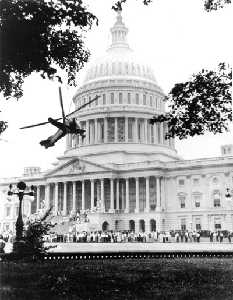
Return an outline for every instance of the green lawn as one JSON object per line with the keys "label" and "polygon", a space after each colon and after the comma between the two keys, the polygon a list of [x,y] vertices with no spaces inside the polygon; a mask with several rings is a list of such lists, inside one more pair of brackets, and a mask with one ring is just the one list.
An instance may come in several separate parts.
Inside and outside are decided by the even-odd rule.
{"label": "green lawn", "polygon": [[73,299],[77,300],[82,299],[106,299],[110,300],[117,299],[169,299],[176,300],[189,299],[218,300],[222,299],[227,300],[233,299],[233,268],[232,259],[194,258],[190,259],[175,259],[115,260],[65,261],[34,263],[0,263],[0,300],[11,299],[23,300],[30,299]]}

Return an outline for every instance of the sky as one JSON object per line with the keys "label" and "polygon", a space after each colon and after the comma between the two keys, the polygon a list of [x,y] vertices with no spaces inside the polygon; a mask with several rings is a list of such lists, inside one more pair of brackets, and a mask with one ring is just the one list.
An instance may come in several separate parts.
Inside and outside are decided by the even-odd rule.
{"label": "sky", "polygon": [[[128,0],[127,4],[123,6],[122,14],[124,23],[129,28],[128,41],[130,46],[138,56],[143,56],[153,69],[157,81],[166,94],[175,84],[189,79],[192,74],[198,72],[203,68],[212,69],[216,68],[219,62],[227,62],[232,63],[232,8],[228,6],[215,12],[208,13],[204,9],[202,0],[154,0],[149,6],[144,6],[141,0]],[[49,125],[20,131],[19,127],[44,121],[49,117],[60,117],[61,113],[58,95],[58,83],[41,79],[38,74],[33,74],[26,79],[23,87],[24,95],[20,100],[6,100],[0,97],[0,119],[8,120],[9,128],[1,135],[0,146],[0,178],[7,177],[13,177],[22,175],[24,167],[33,166],[39,166],[44,170],[51,168],[57,157],[62,156],[65,150],[65,139],[58,142],[55,147],[45,149],[39,145],[40,140],[44,139],[55,132],[54,126]],[[91,53],[90,62],[96,58],[104,54],[111,41],[110,29],[115,22],[116,14],[111,8],[114,1],[108,0],[85,0],[92,12],[99,18],[99,24],[86,33],[86,44]],[[220,147],[224,144],[233,144],[233,126],[230,133],[216,135],[208,134],[183,140],[176,140],[176,148],[180,156],[186,159],[191,159],[221,156]],[[78,75],[76,88],[63,85],[62,87],[65,110],[67,113],[73,110],[72,97],[77,89],[81,85],[87,64]]]}

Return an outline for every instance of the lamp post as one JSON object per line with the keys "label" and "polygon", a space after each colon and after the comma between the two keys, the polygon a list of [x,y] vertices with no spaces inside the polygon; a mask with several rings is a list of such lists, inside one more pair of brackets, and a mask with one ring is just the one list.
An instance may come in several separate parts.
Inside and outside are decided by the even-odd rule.
{"label": "lamp post", "polygon": [[19,208],[18,215],[16,223],[16,240],[17,242],[21,240],[23,236],[23,224],[24,226],[22,215],[22,202],[23,198],[25,195],[34,196],[34,188],[33,184],[31,187],[31,191],[29,192],[24,192],[26,188],[26,186],[25,182],[21,181],[17,184],[17,187],[18,191],[14,192],[12,190],[12,186],[10,183],[9,187],[8,196],[17,195],[19,199]]}

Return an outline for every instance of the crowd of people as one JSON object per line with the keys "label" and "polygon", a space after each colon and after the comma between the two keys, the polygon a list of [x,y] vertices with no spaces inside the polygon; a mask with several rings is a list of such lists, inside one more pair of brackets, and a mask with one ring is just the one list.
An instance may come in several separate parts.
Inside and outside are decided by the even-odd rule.
{"label": "crowd of people", "polygon": [[113,243],[136,242],[142,242],[146,243],[155,242],[164,242],[162,243],[170,242],[183,243],[194,242],[198,243],[202,241],[209,242],[227,242],[231,243],[232,237],[233,239],[233,234],[229,232],[224,235],[222,231],[214,232],[210,232],[208,237],[201,236],[201,232],[197,231],[188,231],[156,232],[142,232],[120,231],[98,231],[88,232],[82,231],[84,232],[70,232],[66,234],[52,234],[45,236],[45,242],[70,242],[93,243]]}

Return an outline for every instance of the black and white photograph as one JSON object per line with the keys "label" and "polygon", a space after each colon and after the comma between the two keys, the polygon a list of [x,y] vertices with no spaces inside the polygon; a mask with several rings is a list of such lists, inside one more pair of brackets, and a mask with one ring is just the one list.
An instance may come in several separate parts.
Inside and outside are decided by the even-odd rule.
{"label": "black and white photograph", "polygon": [[68,299],[83,300],[207,300],[233,300],[233,163],[232,82],[232,0],[0,0],[0,300]]}

